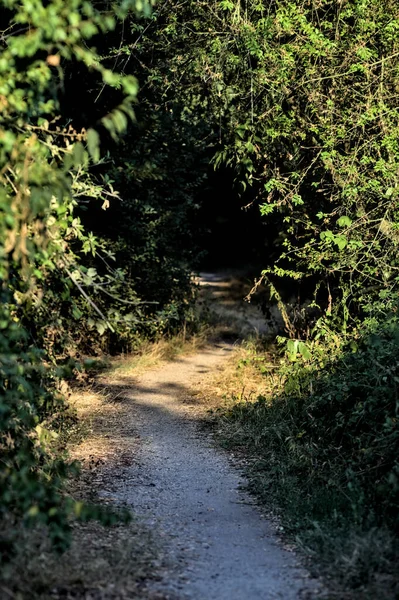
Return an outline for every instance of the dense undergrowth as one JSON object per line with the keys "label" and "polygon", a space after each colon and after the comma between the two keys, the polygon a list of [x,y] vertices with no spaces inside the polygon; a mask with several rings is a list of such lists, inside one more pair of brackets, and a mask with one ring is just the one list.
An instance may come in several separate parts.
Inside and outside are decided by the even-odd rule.
{"label": "dense undergrowth", "polygon": [[[299,355],[277,359],[273,370],[263,368],[265,394],[252,401],[236,398],[233,404],[219,416],[220,434],[224,444],[249,450],[254,458],[251,468],[251,488],[273,511],[277,507],[286,531],[295,536],[299,544],[323,566],[322,573],[327,574],[334,580],[333,591],[338,582],[338,595],[363,598],[396,598],[398,591],[396,566],[399,555],[398,543],[399,467],[398,393],[399,377],[397,354],[399,335],[397,318],[391,314],[384,322],[365,328],[347,344],[337,338],[328,345],[313,348],[313,355],[306,360]],[[262,352],[246,360],[262,366]]]}

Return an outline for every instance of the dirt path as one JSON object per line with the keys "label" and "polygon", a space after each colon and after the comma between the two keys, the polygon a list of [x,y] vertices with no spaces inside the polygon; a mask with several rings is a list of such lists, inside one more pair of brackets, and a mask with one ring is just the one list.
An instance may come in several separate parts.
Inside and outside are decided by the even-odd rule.
{"label": "dirt path", "polygon": [[192,391],[199,387],[203,379],[213,374],[231,354],[233,346],[225,343],[215,344],[194,355],[175,360],[145,374],[136,381],[130,380],[122,375],[107,386],[111,396],[117,398],[125,419],[123,439],[109,440],[117,455],[119,443],[125,455],[129,447],[129,431],[132,436],[132,450],[135,459],[117,472],[102,496],[127,504],[140,519],[160,537],[163,550],[167,556],[167,566],[160,581],[152,586],[151,593],[156,592],[163,598],[203,600],[292,600],[300,598],[306,586],[307,575],[298,565],[294,554],[283,549],[271,525],[241,488],[245,482],[228,454],[215,448],[211,436],[204,433],[199,427],[197,418],[200,408],[196,405]]}

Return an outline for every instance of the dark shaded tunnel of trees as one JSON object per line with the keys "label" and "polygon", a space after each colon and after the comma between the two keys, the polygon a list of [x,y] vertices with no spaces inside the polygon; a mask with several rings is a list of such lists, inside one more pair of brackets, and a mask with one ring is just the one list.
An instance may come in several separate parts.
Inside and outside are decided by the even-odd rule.
{"label": "dark shaded tunnel of trees", "polygon": [[[261,398],[253,413],[238,410],[248,423],[261,406],[260,427],[282,427],[281,443],[285,451],[307,459],[306,478],[329,491],[330,479],[318,479],[317,458],[337,454],[345,437],[345,457],[335,463],[340,502],[350,494],[353,520],[359,528],[385,524],[396,532],[399,501],[398,361],[399,208],[398,1],[222,0],[123,1],[118,5],[96,0],[5,0],[0,11],[0,415],[0,515],[49,526],[54,545],[65,548],[70,530],[68,519],[75,509],[59,492],[68,475],[69,465],[49,453],[39,431],[42,423],[60,422],[66,408],[61,382],[75,375],[89,357],[137,351],[141,342],[200,332],[193,272],[234,269],[263,282],[261,304],[265,317],[272,304],[280,313],[280,336],[260,342],[271,345],[278,364],[279,400],[273,413]],[[381,512],[381,494],[367,494],[366,484],[386,494],[385,512]],[[323,449],[322,428],[331,436]],[[296,436],[285,435],[293,422]]]}

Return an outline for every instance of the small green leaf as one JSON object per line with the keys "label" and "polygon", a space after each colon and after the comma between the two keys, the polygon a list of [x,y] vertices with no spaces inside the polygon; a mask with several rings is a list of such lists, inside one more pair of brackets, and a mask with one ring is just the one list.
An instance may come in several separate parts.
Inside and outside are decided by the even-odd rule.
{"label": "small green leaf", "polygon": [[76,168],[82,165],[85,161],[84,162],[85,157],[85,153],[84,146],[79,142],[78,142],[74,144],[73,149],[73,163],[75,167]]}
{"label": "small green leaf", "polygon": [[100,159],[100,137],[98,133],[95,129],[90,128],[87,132],[87,145],[89,153],[94,163],[98,163]]}
{"label": "small green leaf", "polygon": [[336,236],[334,240],[334,242],[338,247],[338,248],[340,251],[344,249],[347,245],[348,242],[346,237],[342,236]]}
{"label": "small green leaf", "polygon": [[352,222],[352,220],[347,216],[343,216],[339,218],[337,222],[338,226],[343,227],[347,227],[351,226]]}
{"label": "small green leaf", "polygon": [[96,324],[96,328],[98,332],[100,335],[101,336],[103,335],[106,329],[106,325],[101,321],[98,321]]}
{"label": "small green leaf", "polygon": [[311,353],[307,345],[303,342],[299,342],[298,345],[298,350],[302,357],[306,360],[310,360],[311,358]]}

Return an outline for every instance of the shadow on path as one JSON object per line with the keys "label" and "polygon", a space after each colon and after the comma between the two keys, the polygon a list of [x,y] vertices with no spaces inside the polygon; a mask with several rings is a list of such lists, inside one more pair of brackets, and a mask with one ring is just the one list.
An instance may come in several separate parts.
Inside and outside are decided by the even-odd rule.
{"label": "shadow on path", "polygon": [[141,441],[132,448],[133,459],[115,473],[111,488],[103,491],[102,495],[129,506],[146,525],[158,533],[169,559],[169,566],[154,589],[173,599],[214,600],[294,600],[300,598],[307,575],[297,563],[295,556],[281,547],[273,528],[242,489],[245,483],[229,456],[214,447],[211,437],[205,435],[198,426],[198,398],[193,398],[192,393],[205,377],[212,373],[231,355],[232,347],[226,344],[217,344],[194,355],[164,364],[137,379],[122,374],[116,381],[99,383],[106,398],[105,404],[116,409],[121,426],[119,432],[114,432],[112,439],[115,452],[128,453],[130,436],[133,432]]}

